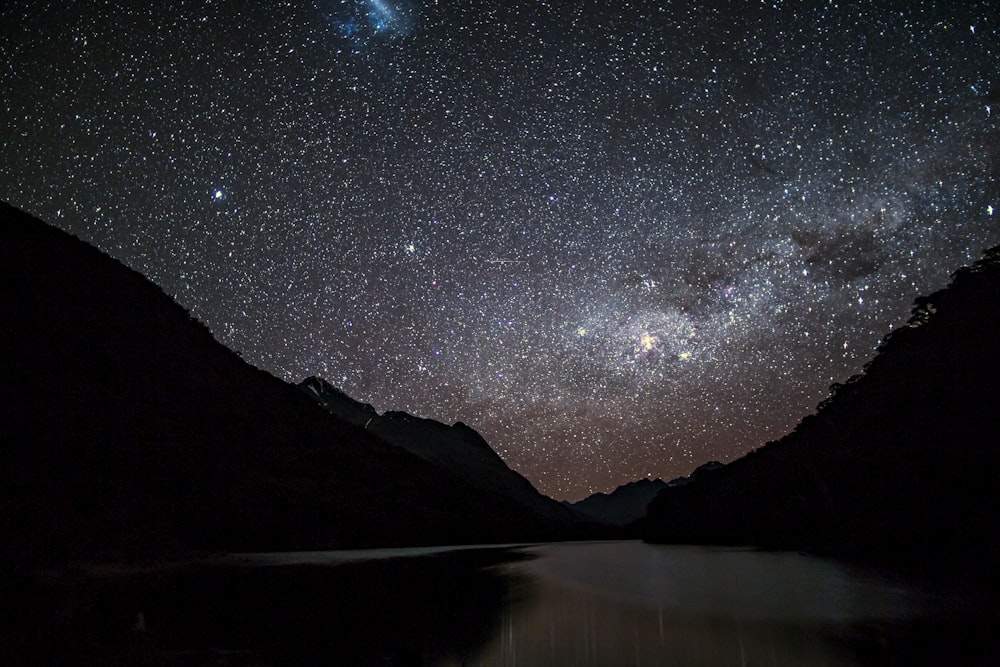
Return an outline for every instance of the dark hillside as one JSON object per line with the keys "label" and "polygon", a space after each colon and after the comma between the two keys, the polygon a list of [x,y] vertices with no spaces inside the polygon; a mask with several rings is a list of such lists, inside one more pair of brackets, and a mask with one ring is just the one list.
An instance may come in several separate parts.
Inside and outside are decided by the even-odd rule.
{"label": "dark hillside", "polygon": [[360,429],[327,413],[295,387],[249,365],[213,339],[208,330],[145,278],[86,244],[9,206],[0,205],[0,464],[0,522],[6,561],[13,565],[69,557],[114,557],[176,545],[226,550],[250,550],[522,540],[558,537],[564,528],[489,493],[481,493],[452,473],[375,439]]}
{"label": "dark hillside", "polygon": [[594,521],[616,526],[623,526],[645,517],[649,503],[667,484],[662,480],[641,479],[618,487],[609,494],[599,492],[575,503],[565,503],[575,512]]}
{"label": "dark hillside", "polygon": [[309,377],[298,385],[304,392],[337,417],[362,428],[387,443],[396,446],[437,465],[468,481],[478,489],[506,498],[552,520],[562,522],[575,522],[578,518],[563,505],[539,493],[526,478],[510,468],[478,432],[461,422],[449,425],[430,419],[419,418],[403,412],[393,411],[380,415],[370,405],[357,402],[319,377]]}
{"label": "dark hillside", "polygon": [[745,544],[787,548],[805,548],[906,559],[965,552],[989,558],[996,554],[1000,475],[1000,249],[993,249],[972,267],[959,270],[948,288],[916,301],[910,323],[887,337],[863,375],[831,388],[831,397],[787,436],[725,466],[707,472],[689,484],[664,489],[650,506],[646,537],[649,541]]}

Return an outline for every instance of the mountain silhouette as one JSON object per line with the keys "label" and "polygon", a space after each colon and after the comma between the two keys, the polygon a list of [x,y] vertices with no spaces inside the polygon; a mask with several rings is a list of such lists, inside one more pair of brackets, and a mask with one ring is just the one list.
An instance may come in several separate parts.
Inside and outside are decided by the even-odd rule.
{"label": "mountain silhouette", "polygon": [[617,526],[624,526],[645,517],[650,501],[668,484],[660,479],[641,479],[618,487],[608,494],[598,492],[580,501],[565,504],[581,516],[596,522]]}
{"label": "mountain silhouette", "polygon": [[477,431],[461,422],[450,426],[435,420],[416,417],[401,411],[389,411],[382,415],[378,414],[371,405],[358,402],[321,378],[308,377],[298,386],[333,414],[348,422],[360,427],[389,444],[399,447],[462,477],[482,492],[498,495],[552,520],[571,522],[578,520],[577,516],[561,504],[539,493],[526,478],[510,468]]}
{"label": "mountain silhouette", "polygon": [[990,559],[996,557],[1000,475],[998,440],[1000,426],[1000,247],[989,250],[972,266],[956,271],[948,288],[916,300],[909,323],[888,335],[863,373],[831,388],[831,396],[785,437],[724,466],[706,470],[687,483],[666,488],[650,504],[644,538],[653,542],[739,544],[826,551],[866,557],[928,559],[964,554]]}
{"label": "mountain silhouette", "polygon": [[253,367],[213,339],[209,331],[151,282],[89,245],[5,204],[0,205],[0,451],[0,520],[4,538],[0,553],[8,571],[52,559],[121,557],[165,549],[261,550],[545,540],[573,536],[571,528],[500,495],[479,489],[454,471],[395,447],[321,408],[298,388]]}

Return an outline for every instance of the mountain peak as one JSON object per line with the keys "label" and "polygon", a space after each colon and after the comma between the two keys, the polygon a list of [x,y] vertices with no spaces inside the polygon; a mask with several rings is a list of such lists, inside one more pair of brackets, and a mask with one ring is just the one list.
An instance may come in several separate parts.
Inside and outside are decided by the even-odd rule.
{"label": "mountain peak", "polygon": [[575,511],[592,520],[610,525],[624,526],[645,516],[649,503],[667,484],[659,478],[653,480],[644,478],[619,486],[609,494],[598,492],[576,503],[569,504]]}
{"label": "mountain peak", "polygon": [[341,419],[358,427],[366,428],[372,419],[378,417],[376,410],[369,404],[358,402],[340,389],[332,385],[322,378],[315,376],[310,376],[301,381],[297,386],[325,409]]}
{"label": "mountain peak", "polygon": [[418,417],[402,411],[387,411],[380,416],[369,404],[362,404],[320,378],[310,377],[302,381],[298,386],[326,409],[345,420],[363,428],[386,443],[400,448],[450,471],[459,477],[473,481],[477,487],[508,498],[549,518],[562,521],[573,520],[573,515],[560,504],[538,492],[526,478],[510,468],[477,431],[460,421],[451,426],[433,419]]}
{"label": "mountain peak", "polygon": [[[0,520],[5,538],[0,546],[0,578],[47,561],[161,555],[173,548],[248,551],[524,541],[565,538],[579,533],[571,522],[556,520],[442,466],[390,445],[362,429],[377,413],[316,378],[297,388],[244,362],[152,282],[84,242],[7,205],[0,205],[0,332],[0,423],[4,434],[0,470]],[[315,404],[318,398],[353,411],[354,425]]]}
{"label": "mountain peak", "polygon": [[993,527],[1000,521],[997,476],[1000,458],[995,436],[1000,430],[1000,249],[994,247],[972,266],[956,272],[949,287],[916,300],[910,322],[887,335],[863,374],[831,387],[831,395],[788,435],[726,465],[703,466],[688,478],[673,482],[650,504],[646,538],[652,541],[740,544],[825,551],[893,558],[946,558],[953,554],[986,555],[993,559],[999,548]]}

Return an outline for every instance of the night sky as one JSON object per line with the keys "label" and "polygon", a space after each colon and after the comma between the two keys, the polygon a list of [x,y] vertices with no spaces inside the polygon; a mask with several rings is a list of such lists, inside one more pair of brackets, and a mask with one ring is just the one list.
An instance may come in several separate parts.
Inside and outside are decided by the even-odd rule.
{"label": "night sky", "polygon": [[0,8],[0,197],[90,242],[157,282],[247,361],[292,382],[317,374],[381,411],[395,409],[477,428],[505,460],[546,494],[571,500],[645,476],[672,479],[711,459],[729,460],[784,434],[828,394],[828,386],[859,371],[887,331],[905,322],[913,297],[945,286],[950,273],[1000,239],[1000,8],[994,2],[572,2],[361,0],[302,2],[6,2]]}

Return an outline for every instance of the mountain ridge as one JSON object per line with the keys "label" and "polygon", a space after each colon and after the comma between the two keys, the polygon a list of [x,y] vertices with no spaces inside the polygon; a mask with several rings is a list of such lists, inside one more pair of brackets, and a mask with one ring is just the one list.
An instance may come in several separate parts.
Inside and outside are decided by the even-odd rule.
{"label": "mountain ridge", "polygon": [[656,479],[639,479],[619,486],[609,493],[597,492],[577,502],[563,502],[575,512],[593,521],[621,527],[645,517],[649,503],[668,483],[656,477]]}
{"label": "mountain ridge", "polygon": [[804,549],[869,558],[947,560],[953,554],[968,554],[989,562],[998,554],[996,527],[1000,502],[1000,459],[997,436],[1000,431],[1000,293],[1000,249],[990,248],[977,263],[956,272],[949,287],[916,300],[908,323],[887,335],[863,374],[831,387],[831,396],[789,434],[727,464],[707,470],[688,483],[666,488],[651,502],[643,537],[650,542],[740,544],[789,549]]}
{"label": "mountain ridge", "polygon": [[146,278],[86,243],[4,203],[0,208],[0,338],[0,526],[6,536],[0,555],[9,572],[43,561],[122,557],[191,548],[230,551],[526,541],[574,538],[575,530],[494,494],[475,489],[464,478],[376,438],[365,430],[329,414],[297,388],[249,364],[214,339],[209,330]]}
{"label": "mountain ridge", "polygon": [[297,385],[333,414],[364,429],[389,444],[403,449],[417,456],[473,481],[476,486],[510,498],[516,502],[554,520],[577,521],[578,517],[558,502],[540,493],[526,478],[509,467],[477,431],[460,421],[450,426],[436,420],[417,417],[401,411],[387,411],[381,415],[369,404],[359,402],[321,378],[309,376]]}

